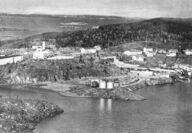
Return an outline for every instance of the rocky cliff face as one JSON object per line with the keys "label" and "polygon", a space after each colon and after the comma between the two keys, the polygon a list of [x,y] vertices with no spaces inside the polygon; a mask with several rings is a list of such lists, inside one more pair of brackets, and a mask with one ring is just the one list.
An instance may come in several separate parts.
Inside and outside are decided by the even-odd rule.
{"label": "rocky cliff face", "polygon": [[21,133],[32,132],[37,124],[38,123],[42,120],[50,117],[54,117],[54,116],[63,112],[63,110],[56,105],[49,103],[45,101],[33,100],[27,99],[23,100],[7,98],[0,98],[0,128],[3,132],[8,133]]}
{"label": "rocky cliff face", "polygon": [[57,81],[68,80],[76,78],[80,78],[90,76],[105,76],[109,75],[109,70],[106,64],[97,63],[93,64],[93,63],[94,62],[89,59],[84,60],[84,62],[79,62],[78,58],[77,60],[69,60],[49,61],[44,60],[40,61],[32,61],[27,63],[19,64],[10,64],[0,67],[0,78],[2,82],[5,82],[11,84],[35,83],[39,81]]}

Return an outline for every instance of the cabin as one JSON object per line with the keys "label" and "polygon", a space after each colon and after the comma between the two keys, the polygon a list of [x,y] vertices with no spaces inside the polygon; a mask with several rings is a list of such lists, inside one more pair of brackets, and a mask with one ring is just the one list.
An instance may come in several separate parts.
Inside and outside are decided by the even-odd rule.
{"label": "cabin", "polygon": [[72,59],[75,57],[71,55],[60,55],[58,56],[54,56],[47,59],[50,60],[59,60]]}
{"label": "cabin", "polygon": [[143,55],[133,55],[132,58],[133,61],[144,62],[145,59]]}
{"label": "cabin", "polygon": [[97,49],[95,50],[99,51],[101,50],[101,47],[98,45],[93,47],[95,48],[93,49]]}
{"label": "cabin", "polygon": [[170,75],[165,73],[160,73],[159,76],[161,78],[170,78]]}
{"label": "cabin", "polygon": [[177,55],[178,51],[177,49],[170,49],[166,55],[166,56],[171,57],[175,57]]}
{"label": "cabin", "polygon": [[153,52],[153,48],[145,48],[144,46],[143,51],[144,53],[149,52]]}
{"label": "cabin", "polygon": [[128,56],[137,55],[141,55],[142,53],[142,51],[134,49],[129,50],[125,51],[124,51],[123,55],[124,54]]}
{"label": "cabin", "polygon": [[148,57],[152,57],[157,54],[156,53],[156,52],[153,51],[153,48],[143,48],[143,50],[144,54]]}
{"label": "cabin", "polygon": [[187,49],[185,50],[184,51],[185,55],[192,55],[192,50]]}
{"label": "cabin", "polygon": [[36,49],[36,50],[33,54],[33,59],[44,59],[45,58],[43,50],[40,48]]}
{"label": "cabin", "polygon": [[187,64],[180,64],[179,67],[180,68],[184,70],[191,71],[192,71],[192,66],[191,66]]}
{"label": "cabin", "polygon": [[99,29],[99,26],[92,26],[92,29]]}
{"label": "cabin", "polygon": [[175,57],[176,55],[176,53],[167,53],[166,56],[169,57]]}
{"label": "cabin", "polygon": [[46,58],[49,54],[50,56],[50,50],[46,49],[46,45],[45,41],[43,41],[41,46],[35,47],[35,46],[33,47],[37,50],[34,52],[33,53],[33,59],[45,59],[45,56]]}
{"label": "cabin", "polygon": [[39,45],[36,45],[32,46],[32,49],[36,49],[35,50],[40,48],[43,47]]}
{"label": "cabin", "polygon": [[162,49],[159,49],[157,52],[157,53],[162,54],[166,54],[167,53],[166,50]]}
{"label": "cabin", "polygon": [[93,54],[97,52],[97,50],[93,48],[92,49],[88,49],[82,48],[80,50],[81,54]]}
{"label": "cabin", "polygon": [[23,56],[21,55],[15,55],[13,56],[8,56],[0,57],[0,65],[5,65],[10,63],[10,64],[19,62],[23,60]]}
{"label": "cabin", "polygon": [[145,55],[148,57],[152,57],[156,54],[154,52],[148,51],[149,52],[145,52]]}
{"label": "cabin", "polygon": [[171,49],[167,51],[170,53],[178,53],[178,50],[176,49]]}
{"label": "cabin", "polygon": [[46,44],[44,40],[42,43],[42,45],[36,45],[32,46],[32,49],[36,49],[34,50],[39,49],[43,49],[43,51],[46,47]]}
{"label": "cabin", "polygon": [[38,49],[37,48],[35,52],[33,52],[33,59],[45,59],[49,54],[50,56],[50,51],[48,50],[44,50],[41,48]]}
{"label": "cabin", "polygon": [[131,73],[136,74],[138,75],[136,76],[142,77],[146,77],[153,76],[155,74],[153,72],[148,70],[144,71],[138,71],[132,70]]}

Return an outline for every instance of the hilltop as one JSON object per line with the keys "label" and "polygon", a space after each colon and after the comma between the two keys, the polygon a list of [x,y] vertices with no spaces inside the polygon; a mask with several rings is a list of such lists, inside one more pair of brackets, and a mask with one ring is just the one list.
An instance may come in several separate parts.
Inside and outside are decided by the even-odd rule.
{"label": "hilltop", "polygon": [[171,48],[190,47],[191,49],[192,33],[192,20],[188,19],[180,19],[162,18],[159,18],[155,19],[145,20],[143,21],[131,23],[115,24],[100,26],[99,29],[93,30],[77,31],[69,34],[63,33],[60,34],[56,37],[58,45],[63,46],[61,47],[69,46],[73,46],[92,47],[95,45],[100,45],[105,48],[109,46],[116,46],[120,44],[137,41],[146,41],[155,42],[159,45],[155,47],[167,47]]}

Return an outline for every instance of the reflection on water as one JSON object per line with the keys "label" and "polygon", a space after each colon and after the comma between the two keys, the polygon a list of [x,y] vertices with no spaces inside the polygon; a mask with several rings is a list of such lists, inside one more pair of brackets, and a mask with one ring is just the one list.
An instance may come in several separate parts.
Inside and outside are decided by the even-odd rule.
{"label": "reflection on water", "polygon": [[33,98],[47,100],[47,101],[55,103],[64,109],[64,113],[60,115],[40,123],[35,130],[34,133],[191,133],[192,131],[192,83],[190,84],[181,84],[158,86],[154,86],[142,89],[135,92],[143,96],[148,99],[144,101],[125,101],[106,99],[77,98],[63,97],[55,93],[48,91],[35,89],[31,90],[22,91],[16,90],[0,89],[1,95],[12,97],[27,98]]}
{"label": "reflection on water", "polygon": [[112,99],[108,99],[107,102],[107,109],[110,113],[111,112],[112,106]]}
{"label": "reflection on water", "polygon": [[99,108],[102,113],[104,110],[105,105],[105,101],[102,97],[100,100],[99,107],[101,108]]}
{"label": "reflection on water", "polygon": [[99,107],[100,111],[104,112],[102,111],[107,110],[109,113],[111,111],[112,107],[112,99],[106,99],[100,98]]}

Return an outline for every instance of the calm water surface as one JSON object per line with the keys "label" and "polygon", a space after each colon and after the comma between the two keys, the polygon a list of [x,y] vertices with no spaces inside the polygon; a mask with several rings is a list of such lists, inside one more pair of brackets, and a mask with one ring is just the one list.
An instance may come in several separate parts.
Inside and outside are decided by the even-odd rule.
{"label": "calm water surface", "polygon": [[141,95],[148,99],[144,101],[127,101],[117,101],[100,99],[82,98],[78,98],[64,97],[52,92],[44,90],[40,90],[36,89],[23,91],[6,89],[1,87],[0,91],[1,95],[6,96],[12,97],[27,98],[34,98],[46,100],[54,103],[58,105],[66,111],[62,114],[50,119],[44,121],[39,124],[34,132],[35,133],[192,133],[192,84],[180,84],[178,83],[174,85],[155,86],[138,90],[136,93]]}

